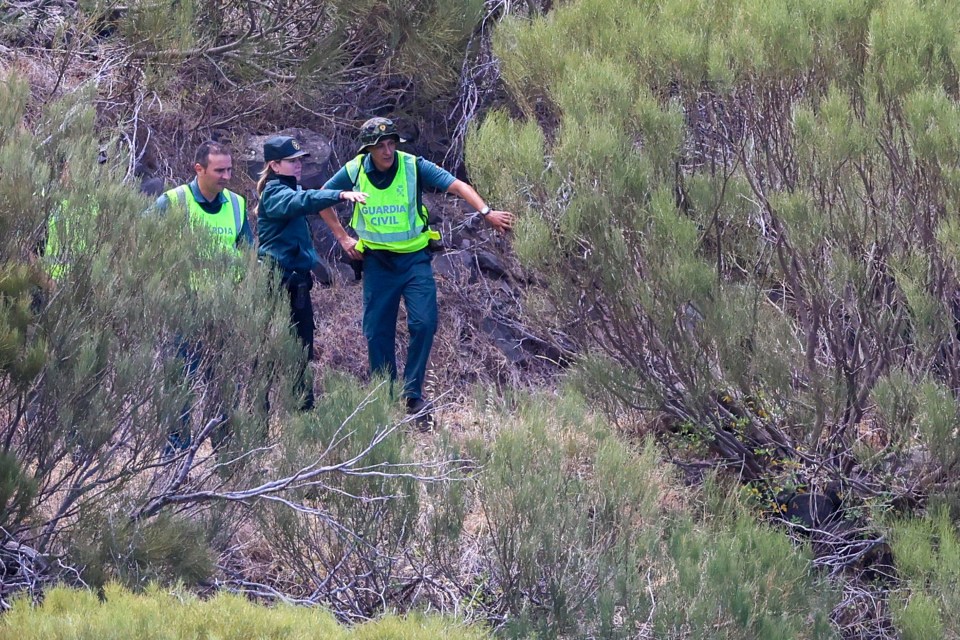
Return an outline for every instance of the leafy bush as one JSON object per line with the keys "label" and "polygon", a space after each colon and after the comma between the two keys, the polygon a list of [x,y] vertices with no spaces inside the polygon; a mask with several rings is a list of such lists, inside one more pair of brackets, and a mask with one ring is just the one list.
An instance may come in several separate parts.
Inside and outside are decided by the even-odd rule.
{"label": "leafy bush", "polygon": [[270,607],[255,604],[241,597],[222,594],[208,600],[202,600],[182,590],[167,592],[151,586],[144,594],[135,595],[115,585],[110,585],[105,589],[103,602],[87,591],[56,588],[47,593],[41,606],[34,606],[26,599],[16,600],[13,609],[0,618],[0,639],[38,640],[123,638],[130,640],[161,640],[185,638],[213,638],[234,639],[255,638],[276,640],[316,638],[375,640],[425,639],[480,640],[489,636],[479,628],[470,627],[437,617],[413,616],[402,618],[390,616],[349,629],[338,625],[331,615],[319,609],[281,605]]}
{"label": "leafy bush", "polygon": [[960,638],[960,538],[956,526],[945,508],[925,517],[897,522],[892,528],[891,543],[898,567],[904,578],[904,583],[893,599],[894,619],[905,640],[936,637],[947,639]]}
{"label": "leafy bush", "polygon": [[[364,562],[384,569],[371,578],[380,587],[394,568],[383,556],[390,546],[403,547],[410,537],[409,522],[416,519],[417,483],[434,475],[413,461],[388,394],[334,376],[319,409],[298,415],[293,382],[305,356],[290,331],[288,303],[269,268],[252,253],[211,251],[207,233],[172,215],[159,216],[147,210],[150,203],[122,180],[125,161],[115,144],[98,140],[88,93],[53,102],[28,118],[28,90],[22,81],[5,77],[0,84],[0,228],[7,230],[0,242],[0,414],[0,521],[17,582],[5,582],[0,594],[60,579],[98,587],[113,579],[138,590],[153,580],[197,585],[215,574],[234,590],[258,589],[265,580],[294,592],[292,585],[251,563],[239,531],[259,538],[273,531],[257,527],[268,515],[301,524],[314,535],[294,543],[290,565],[309,568],[321,549],[342,574],[358,575]],[[341,593],[347,610],[368,617],[383,611],[385,602],[364,585],[345,591],[324,573],[314,602]],[[55,255],[37,255],[49,227],[58,229]],[[187,374],[182,344],[196,349],[197,374]],[[62,266],[51,279],[49,266],[54,260]],[[105,145],[110,161],[96,161]],[[289,513],[276,517],[267,504]]]}
{"label": "leafy bush", "polygon": [[183,152],[212,137],[240,142],[248,135],[292,126],[322,129],[333,135],[338,152],[352,153],[356,125],[372,115],[400,115],[415,128],[421,125],[424,114],[436,114],[455,99],[463,65],[478,47],[473,34],[492,10],[480,0],[398,2],[394,0],[330,0],[292,7],[281,0],[159,0],[120,6],[102,2],[84,2],[68,9],[49,3],[0,8],[0,66],[19,53],[29,51],[30,64],[49,71],[41,89],[50,98],[73,90],[76,82],[89,79],[98,84],[97,117],[103,129],[122,132],[130,157],[127,172],[162,169],[168,175],[190,169],[193,161]]}
{"label": "leafy bush", "polygon": [[[681,440],[686,455],[724,460],[744,480],[771,487],[792,486],[817,491],[834,482],[843,488],[850,518],[859,499],[879,511],[914,504],[919,493],[956,500],[959,441],[957,404],[960,374],[957,334],[960,241],[958,171],[958,17],[943,4],[907,2],[729,2],[577,0],[533,20],[508,17],[494,39],[507,87],[520,112],[497,111],[475,127],[467,147],[467,166],[484,193],[520,213],[516,245],[521,258],[545,277],[552,306],[566,319],[568,334],[582,337],[581,387],[617,420],[643,415],[668,443]],[[929,592],[913,591],[897,618],[905,633],[931,638],[951,624],[923,621],[953,589],[941,584]],[[834,574],[860,575],[863,522],[841,529],[849,545],[830,544]],[[886,613],[866,601],[886,598],[882,587],[860,584],[863,617],[877,618],[871,629],[891,628]],[[865,621],[838,609],[833,616],[850,636]]]}
{"label": "leafy bush", "polygon": [[[484,610],[506,637],[636,637],[638,633],[660,638],[829,638],[835,635],[827,616],[837,598],[823,581],[810,574],[810,552],[796,547],[779,532],[754,522],[748,511],[719,487],[701,496],[681,486],[660,463],[657,448],[650,442],[638,453],[619,443],[605,424],[589,415],[573,393],[560,400],[543,398],[522,402],[515,418],[509,420],[486,452],[484,470],[477,475],[473,496],[483,523],[477,531],[477,548],[469,554],[477,581],[466,606]],[[477,456],[484,456],[484,448],[477,444]]]}
{"label": "leafy bush", "polygon": [[[101,586],[113,578],[140,590],[154,580],[200,584],[213,577],[225,587],[267,597],[327,605],[344,619],[365,619],[396,607],[432,605],[491,620],[507,635],[632,636],[643,629],[668,636],[689,627],[707,634],[717,626],[743,638],[764,631],[775,618],[784,637],[811,637],[820,627],[800,628],[798,621],[819,607],[819,588],[783,538],[776,542],[745,521],[730,535],[691,515],[666,511],[659,501],[664,488],[679,493],[651,443],[639,454],[630,450],[572,393],[562,401],[518,399],[512,411],[484,417],[491,443],[479,441],[469,457],[457,453],[457,442],[439,440],[437,463],[423,458],[402,431],[387,386],[362,387],[352,380],[329,374],[317,410],[295,416],[291,382],[300,355],[289,333],[286,305],[252,256],[210,255],[203,234],[174,219],[141,215],[147,203],[122,184],[115,165],[91,163],[97,146],[84,96],[51,104],[35,123],[47,146],[29,145],[20,129],[25,104],[21,85],[9,81],[0,97],[20,109],[0,135],[0,152],[19,173],[8,199],[0,198],[0,220],[16,231],[0,240],[0,251],[29,275],[43,267],[29,257],[48,218],[64,202],[89,212],[61,238],[70,267],[44,294],[35,311],[10,314],[22,326],[10,362],[42,347],[42,366],[26,384],[6,373],[4,410],[16,419],[1,432],[18,469],[31,469],[37,489],[12,480],[12,495],[30,496],[28,513],[12,522],[11,536],[68,567],[58,577]],[[93,634],[182,631],[111,614],[82,624]],[[228,625],[223,634],[269,634],[257,617],[182,615],[183,625]],[[181,335],[204,345],[200,377],[187,377],[171,346]],[[194,438],[186,449],[170,457],[162,454],[169,433],[180,427],[184,404],[189,402]],[[63,620],[40,628],[50,637],[78,615],[110,609],[68,605]],[[48,193],[44,209],[19,210],[28,193]],[[210,445],[229,414],[229,435],[216,450]],[[476,552],[464,572],[456,552],[473,546]],[[572,228],[590,226],[589,215],[564,222]],[[6,618],[12,625],[29,607],[22,603]],[[485,520],[480,534],[467,523],[477,513]],[[704,553],[688,555],[685,539]],[[60,592],[53,591],[46,602],[55,608]],[[743,586],[729,594],[726,579]],[[688,228],[677,243],[690,244]],[[108,602],[122,598],[107,588]],[[431,482],[429,501],[420,489]],[[707,552],[707,540],[723,543]]]}
{"label": "leafy bush", "polygon": [[385,611],[385,603],[397,601],[406,584],[399,559],[414,546],[421,486],[419,480],[430,481],[435,472],[414,464],[415,455],[402,429],[397,429],[388,384],[375,384],[371,390],[358,385],[355,379],[330,373],[324,380],[324,393],[311,413],[287,423],[283,437],[285,455],[276,473],[289,478],[317,468],[317,461],[342,473],[326,473],[294,483],[291,497],[304,507],[293,512],[284,504],[263,508],[258,515],[265,541],[282,572],[285,591],[296,597],[315,597],[318,592],[325,594],[324,603],[344,619],[367,619]]}
{"label": "leafy bush", "polygon": [[[466,152],[472,178],[490,198],[518,212],[517,249],[525,263],[543,275],[553,307],[583,346],[581,386],[616,418],[655,415],[664,439],[691,433],[743,480],[821,489],[830,482],[850,483],[865,500],[905,505],[918,492],[955,491],[960,434],[956,407],[960,378],[957,335],[960,184],[955,161],[960,144],[956,16],[941,4],[889,2],[729,2],[577,0],[535,19],[508,17],[494,39],[515,111],[499,110],[474,127]],[[859,560],[852,555],[837,563],[852,569]]]}

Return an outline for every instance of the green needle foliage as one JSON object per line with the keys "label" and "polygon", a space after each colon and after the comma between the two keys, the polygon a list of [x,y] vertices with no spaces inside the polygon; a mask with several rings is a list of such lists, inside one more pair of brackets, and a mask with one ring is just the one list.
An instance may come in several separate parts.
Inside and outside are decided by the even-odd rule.
{"label": "green needle foliage", "polygon": [[[0,257],[0,387],[2,486],[0,510],[6,534],[45,554],[64,555],[69,563],[84,555],[87,574],[96,576],[111,566],[140,584],[140,573],[195,581],[211,571],[210,553],[174,545],[147,522],[158,511],[147,508],[158,496],[157,475],[185,463],[201,465],[201,459],[160,459],[169,433],[181,427],[181,414],[190,406],[190,428],[203,440],[222,414],[231,413],[231,441],[238,446],[264,439],[269,418],[264,409],[264,398],[274,396],[274,416],[283,415],[296,401],[289,393],[299,353],[289,334],[284,301],[268,287],[269,272],[259,267],[253,255],[211,254],[207,235],[176,218],[145,213],[150,203],[120,180],[121,156],[102,164],[96,160],[104,145],[94,133],[94,119],[87,92],[49,105],[31,116],[32,131],[23,126],[28,108],[28,86],[12,77],[0,81],[3,128],[0,134]],[[176,344],[185,340],[203,345],[199,376],[187,377]],[[46,234],[55,226],[58,234],[56,249],[44,251]],[[106,154],[117,153],[116,146],[107,141]],[[233,473],[245,465],[239,462],[229,465]]]}
{"label": "green needle foliage", "polygon": [[953,640],[960,637],[960,550],[960,537],[955,523],[947,509],[939,509],[926,518],[901,522],[894,525],[892,533],[893,549],[905,578],[905,588],[899,591],[894,601],[894,617],[906,640],[935,637]]}
{"label": "green needle foliage", "polygon": [[656,447],[649,441],[638,453],[617,440],[604,423],[586,414],[573,392],[561,400],[540,398],[522,402],[516,415],[486,451],[485,465],[472,493],[482,515],[478,578],[468,604],[489,611],[488,616],[501,618],[504,637],[635,638],[834,638],[828,615],[837,602],[835,593],[810,572],[810,551],[797,548],[779,532],[757,524],[745,508],[716,484],[704,495],[680,487],[660,461]]}
{"label": "green needle foliage", "polygon": [[[957,161],[960,150],[960,20],[952,3],[846,0],[835,2],[734,0],[730,2],[575,0],[533,19],[507,18],[494,38],[513,109],[493,112],[473,129],[466,151],[472,179],[490,199],[519,214],[516,247],[521,258],[546,279],[551,305],[583,343],[581,386],[616,418],[656,414],[663,438],[695,445],[686,450],[727,462],[740,480],[821,490],[830,481],[844,487],[847,505],[864,498],[878,510],[915,503],[918,493],[955,501],[960,455],[960,284],[960,196]],[[941,583],[929,592],[914,591],[898,620],[917,637],[940,637],[955,621],[914,626],[954,589]],[[855,573],[860,562],[853,552],[828,545],[829,566]]]}
{"label": "green needle foliage", "polygon": [[[417,474],[387,393],[333,377],[317,410],[299,415],[294,382],[305,357],[290,329],[289,304],[268,265],[259,263],[251,247],[238,252],[213,250],[210,236],[173,211],[161,216],[121,176],[127,163],[114,141],[98,139],[88,92],[40,107],[30,103],[26,84],[12,77],[0,80],[0,313],[0,524],[14,580],[3,582],[0,599],[58,578],[100,589],[112,579],[139,590],[156,581],[194,586],[247,559],[235,537],[240,530],[272,534],[270,503],[287,513],[276,519],[301,525],[314,534],[286,549],[291,565],[301,569],[320,553],[331,562],[322,573],[303,574],[328,587],[312,595],[317,602],[335,591],[344,595],[341,612],[371,617],[383,611],[385,602],[360,583],[348,593],[337,580],[352,580],[366,563],[383,570],[370,578],[378,589],[396,570],[383,556],[385,549],[406,548],[418,500]],[[268,577],[233,571],[238,591]],[[187,351],[196,363],[196,373],[187,375]],[[171,447],[172,433],[183,447]],[[57,243],[45,242],[54,229]]]}
{"label": "green needle foliage", "polygon": [[26,599],[20,599],[0,621],[0,638],[27,640],[93,640],[108,639],[143,640],[173,640],[185,638],[221,639],[302,640],[325,637],[334,640],[480,640],[491,637],[479,628],[469,627],[436,617],[414,616],[403,618],[391,616],[349,629],[339,625],[331,614],[318,609],[285,605],[270,607],[255,604],[238,596],[221,595],[204,601],[183,590],[165,592],[153,585],[141,594],[135,595],[114,584],[107,587],[102,602],[92,593],[61,588],[50,590],[41,606],[34,606]]}
{"label": "green needle foliage", "polygon": [[696,424],[710,431],[713,452],[740,465],[745,479],[768,477],[774,464],[808,455],[829,457],[831,474],[850,473],[854,449],[873,419],[874,393],[896,375],[904,406],[921,405],[907,420],[886,421],[884,437],[872,439],[873,454],[886,456],[888,443],[927,445],[948,473],[958,461],[956,389],[960,388],[958,276],[960,194],[956,161],[960,146],[956,14],[945,2],[734,2],[578,0],[535,19],[507,18],[494,41],[517,112],[495,111],[473,130],[466,157],[473,179],[494,200],[519,213],[516,248],[522,259],[545,275],[553,303],[569,323],[571,335],[586,336],[585,385],[621,410],[654,408],[673,425]]}
{"label": "green needle foliage", "polygon": [[64,8],[44,2],[0,8],[0,44],[14,51],[23,48],[58,76],[46,89],[53,95],[72,90],[73,77],[112,79],[98,84],[98,120],[103,128],[123,132],[137,160],[178,171],[189,167],[180,164],[181,151],[211,137],[228,135],[238,143],[251,132],[275,130],[287,126],[310,126],[345,134],[344,150],[353,148],[353,127],[374,113],[387,112],[416,120],[455,100],[462,68],[487,11],[483,0],[146,0],[121,4],[104,0],[85,0]]}

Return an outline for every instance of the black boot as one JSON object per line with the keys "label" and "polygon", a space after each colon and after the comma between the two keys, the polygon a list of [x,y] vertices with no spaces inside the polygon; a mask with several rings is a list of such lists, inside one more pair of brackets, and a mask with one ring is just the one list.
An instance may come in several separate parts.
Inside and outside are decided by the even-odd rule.
{"label": "black boot", "polygon": [[415,417],[415,422],[418,428],[422,432],[430,431],[433,427],[433,418],[432,413],[433,407],[432,403],[421,398],[407,398],[406,403],[406,413]]}

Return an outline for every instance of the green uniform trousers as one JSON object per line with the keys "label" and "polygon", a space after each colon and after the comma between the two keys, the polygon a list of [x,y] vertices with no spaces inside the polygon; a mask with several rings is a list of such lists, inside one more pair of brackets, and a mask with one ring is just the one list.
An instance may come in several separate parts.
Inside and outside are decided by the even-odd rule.
{"label": "green uniform trousers", "polygon": [[407,254],[368,250],[365,254],[363,269],[363,295],[364,301],[363,330],[368,346],[368,355],[371,372],[388,374],[393,381],[397,376],[396,351],[396,325],[401,297],[406,307],[409,342],[404,373],[403,397],[408,398],[421,398],[426,369],[438,322],[437,291],[429,253],[427,249]]}

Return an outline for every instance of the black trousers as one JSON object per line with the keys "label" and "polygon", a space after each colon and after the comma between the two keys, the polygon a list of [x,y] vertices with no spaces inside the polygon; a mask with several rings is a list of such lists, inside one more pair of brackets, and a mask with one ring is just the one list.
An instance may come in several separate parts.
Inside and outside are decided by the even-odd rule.
{"label": "black trousers", "polygon": [[298,373],[295,385],[295,391],[305,397],[300,409],[307,410],[312,409],[315,403],[315,398],[313,390],[312,376],[308,375],[309,363],[313,361],[315,357],[313,344],[315,329],[314,312],[310,293],[313,283],[312,273],[302,274],[295,272],[284,277],[282,284],[287,290],[290,303],[290,315],[291,323],[301,345],[306,351],[307,361]]}

